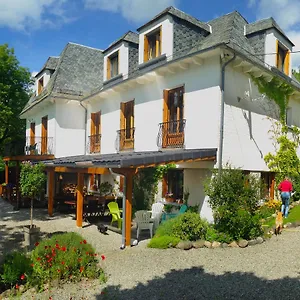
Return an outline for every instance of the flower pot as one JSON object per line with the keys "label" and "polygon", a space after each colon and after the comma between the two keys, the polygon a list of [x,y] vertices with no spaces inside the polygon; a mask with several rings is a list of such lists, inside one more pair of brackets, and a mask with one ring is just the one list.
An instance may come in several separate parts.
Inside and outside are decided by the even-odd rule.
{"label": "flower pot", "polygon": [[35,244],[38,240],[39,235],[40,231],[40,228],[35,226],[34,224],[32,228],[30,225],[27,225],[23,227],[24,237],[25,242],[25,246],[31,246]]}
{"label": "flower pot", "polygon": [[171,197],[166,197],[165,200],[166,198],[166,202],[173,203],[174,201],[175,200]]}

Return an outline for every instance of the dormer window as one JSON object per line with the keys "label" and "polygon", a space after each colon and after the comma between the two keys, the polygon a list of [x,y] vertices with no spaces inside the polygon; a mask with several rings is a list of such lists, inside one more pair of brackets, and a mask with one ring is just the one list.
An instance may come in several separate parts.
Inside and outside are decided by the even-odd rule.
{"label": "dormer window", "polygon": [[38,95],[43,91],[44,85],[44,78],[43,77],[39,79],[38,82]]}
{"label": "dormer window", "polygon": [[289,75],[289,67],[290,61],[289,63],[290,58],[289,54],[289,50],[280,43],[277,40],[277,50],[276,65],[278,69],[287,75]]}
{"label": "dormer window", "polygon": [[145,35],[144,40],[144,62],[148,61],[161,55],[161,27],[159,27],[159,28]]}
{"label": "dormer window", "polygon": [[107,58],[107,80],[108,80],[118,75],[119,73],[119,51],[118,51],[114,53]]}

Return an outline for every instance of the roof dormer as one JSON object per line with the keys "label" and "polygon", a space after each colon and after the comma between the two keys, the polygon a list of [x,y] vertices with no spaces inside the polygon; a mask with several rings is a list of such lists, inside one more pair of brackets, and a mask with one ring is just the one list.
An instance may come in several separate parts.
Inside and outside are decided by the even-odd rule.
{"label": "roof dormer", "polygon": [[120,79],[127,79],[128,75],[132,70],[132,66],[137,65],[138,41],[138,36],[136,33],[129,31],[123,36],[119,39],[111,44],[104,52],[104,83]]}

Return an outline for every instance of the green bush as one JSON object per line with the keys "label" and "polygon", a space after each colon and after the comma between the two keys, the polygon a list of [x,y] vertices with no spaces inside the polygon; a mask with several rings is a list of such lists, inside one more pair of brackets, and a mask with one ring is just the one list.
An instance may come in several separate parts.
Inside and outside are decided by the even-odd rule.
{"label": "green bush", "polygon": [[91,245],[86,242],[81,236],[75,233],[66,233],[64,234],[60,234],[54,235],[49,239],[41,241],[33,251],[31,256],[33,264],[34,280],[37,285],[56,279],[78,280],[83,277],[92,278],[98,278],[103,271],[97,267],[97,255]]}
{"label": "green bush", "polygon": [[211,242],[215,241],[223,243],[229,243],[233,241],[233,239],[230,235],[220,232],[217,231],[213,226],[209,226],[206,233],[206,240]]}
{"label": "green bush", "polygon": [[156,236],[171,236],[176,237],[182,240],[186,240],[195,241],[205,237],[206,231],[208,226],[207,222],[201,219],[198,213],[187,212],[180,215],[175,218],[170,219],[162,223],[158,228],[156,232]]}
{"label": "green bush", "polygon": [[264,205],[260,207],[258,212],[259,214],[261,219],[265,219],[272,216],[272,214],[274,214],[276,210],[277,209],[273,207],[269,207],[265,205]]}
{"label": "green bush", "polygon": [[171,236],[167,236],[165,235],[163,236],[156,236],[151,239],[148,245],[149,248],[168,249],[166,248],[176,247],[180,240],[179,238]]}
{"label": "green bush", "polygon": [[189,206],[187,210],[189,212],[198,213],[199,211],[199,205],[194,205],[196,206]]}
{"label": "green bush", "polygon": [[20,252],[14,252],[5,256],[4,261],[1,267],[1,281],[4,285],[12,287],[13,286],[19,283],[25,283],[27,280],[27,278],[31,277],[32,271],[31,261],[29,257],[28,257],[24,254]]}
{"label": "green bush", "polygon": [[209,201],[214,213],[215,229],[226,234],[236,240],[253,238],[259,236],[262,232],[260,221],[260,216],[258,210],[258,203],[262,190],[262,186],[261,181],[252,175],[245,175],[241,169],[232,169],[227,164],[227,168],[222,170],[220,178],[217,171],[214,172],[214,175],[210,181],[205,184],[205,191],[209,197]]}

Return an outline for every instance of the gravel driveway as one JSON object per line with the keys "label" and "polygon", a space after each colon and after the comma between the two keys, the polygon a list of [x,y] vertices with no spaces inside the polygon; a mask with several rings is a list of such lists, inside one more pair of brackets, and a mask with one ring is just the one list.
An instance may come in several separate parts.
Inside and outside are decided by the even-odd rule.
{"label": "gravel driveway", "polygon": [[[36,224],[41,227],[41,232],[48,233],[62,231],[71,231],[80,232],[99,252],[107,257],[102,263],[104,268],[109,276],[108,282],[104,285],[100,285],[96,282],[83,282],[79,284],[69,284],[32,297],[28,292],[23,295],[21,299],[47,299],[51,296],[54,300],[85,299],[144,299],[253,299],[300,299],[300,229],[293,229],[285,230],[281,236],[275,237],[263,244],[243,249],[194,249],[187,251],[172,249],[166,250],[150,249],[146,248],[147,240],[142,241],[138,246],[121,251],[119,247],[121,242],[121,236],[111,231],[108,235],[103,235],[97,231],[96,226],[90,226],[80,229],[76,228],[74,219],[67,215],[48,218],[45,210],[35,210]],[[0,200],[0,231],[1,235],[0,254],[14,248],[22,248],[22,238],[21,225],[28,224],[27,211],[13,212],[10,205]]]}

